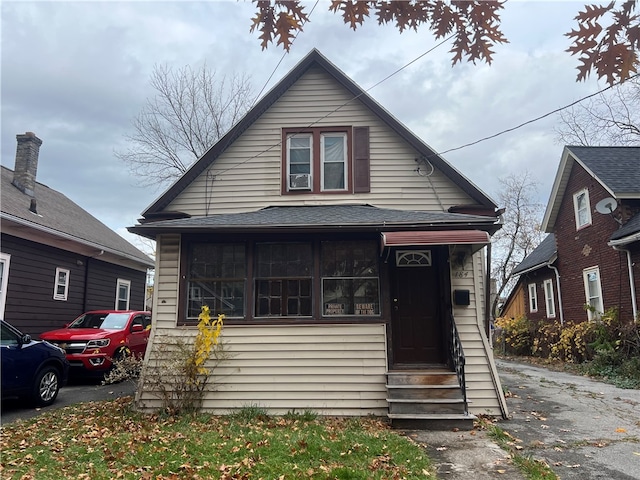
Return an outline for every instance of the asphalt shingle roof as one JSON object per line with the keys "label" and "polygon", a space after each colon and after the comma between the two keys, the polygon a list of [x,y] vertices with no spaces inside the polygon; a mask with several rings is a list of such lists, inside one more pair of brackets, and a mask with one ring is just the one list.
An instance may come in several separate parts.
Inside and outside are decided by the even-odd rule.
{"label": "asphalt shingle roof", "polygon": [[554,234],[548,234],[545,238],[520,264],[516,266],[512,272],[512,275],[517,275],[523,272],[538,268],[544,266],[553,258],[557,251]]}
{"label": "asphalt shingle roof", "polygon": [[619,229],[611,235],[610,240],[616,240],[621,239],[630,235],[640,232],[640,212],[633,217]]}
{"label": "asphalt shingle roof", "polygon": [[623,195],[636,195],[640,198],[640,147],[597,147],[568,146],[567,148],[605,185],[617,196]]}
{"label": "asphalt shingle roof", "polygon": [[32,213],[29,209],[31,202],[31,197],[21,191],[12,184],[13,170],[1,166],[0,190],[1,194],[1,210],[3,215],[23,220],[31,224],[38,225],[60,233],[61,236],[72,237],[84,243],[92,244],[100,248],[134,258],[149,266],[153,266],[153,261],[146,255],[126,240],[61,193],[41,183],[36,182],[34,191],[37,204],[37,214]]}
{"label": "asphalt shingle roof", "polygon": [[427,226],[432,224],[441,226],[445,224],[466,225],[491,224],[496,220],[491,217],[443,212],[409,211],[379,208],[369,205],[333,205],[329,206],[275,206],[245,213],[225,214],[158,221],[130,227],[130,231],[159,230],[176,228],[187,229],[203,227],[224,229],[233,228],[290,227],[344,227],[348,226],[359,227],[411,226]]}

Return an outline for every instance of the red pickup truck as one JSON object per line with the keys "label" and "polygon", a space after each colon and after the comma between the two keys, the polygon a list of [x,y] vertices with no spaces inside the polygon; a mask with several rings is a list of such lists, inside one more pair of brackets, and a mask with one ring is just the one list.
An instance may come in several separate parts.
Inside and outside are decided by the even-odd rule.
{"label": "red pickup truck", "polygon": [[64,328],[41,333],[40,338],[60,347],[64,350],[71,367],[71,373],[96,374],[100,375],[109,371],[113,360],[125,355],[143,356],[146,350],[151,326],[151,313],[146,311],[125,311],[104,310],[87,312],[80,316]]}

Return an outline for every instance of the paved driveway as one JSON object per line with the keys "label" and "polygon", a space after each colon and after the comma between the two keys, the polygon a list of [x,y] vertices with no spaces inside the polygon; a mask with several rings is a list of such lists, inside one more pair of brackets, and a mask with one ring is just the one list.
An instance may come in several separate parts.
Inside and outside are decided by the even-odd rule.
{"label": "paved driveway", "polygon": [[97,401],[106,400],[129,395],[133,395],[135,391],[135,387],[133,383],[127,381],[111,385],[102,385],[96,381],[86,380],[76,380],[61,389],[57,398],[52,406],[41,408],[26,407],[24,401],[3,400],[0,418],[1,425],[4,425],[15,421],[19,419],[28,419],[36,416],[43,412],[49,411],[79,402]]}
{"label": "paved driveway", "polygon": [[625,390],[583,377],[503,360],[496,360],[503,387],[513,394],[506,399],[513,419],[500,422],[499,426],[517,439],[517,444],[523,447],[520,453],[528,454],[545,461],[562,480],[590,480],[594,479],[621,480],[640,479],[640,390]]}

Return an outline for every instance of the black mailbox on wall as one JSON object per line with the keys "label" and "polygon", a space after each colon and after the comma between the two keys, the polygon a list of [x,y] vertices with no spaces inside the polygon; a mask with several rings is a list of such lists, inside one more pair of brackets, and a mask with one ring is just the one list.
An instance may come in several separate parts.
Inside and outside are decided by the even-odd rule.
{"label": "black mailbox on wall", "polygon": [[470,291],[468,290],[454,290],[454,303],[459,306],[469,306],[470,304]]}

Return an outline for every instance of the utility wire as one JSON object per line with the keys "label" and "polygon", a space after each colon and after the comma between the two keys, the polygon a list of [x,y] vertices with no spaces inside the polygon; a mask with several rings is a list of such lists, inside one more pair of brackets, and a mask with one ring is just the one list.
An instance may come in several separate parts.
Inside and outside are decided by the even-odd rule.
{"label": "utility wire", "polygon": [[[386,81],[442,45],[455,36],[451,35],[440,42],[431,48],[385,77],[373,85],[334,109],[311,123],[305,128],[310,128],[322,120],[330,116],[359,98],[366,93]],[[226,169],[218,171],[216,175],[222,175],[230,170],[246,163],[282,145],[282,141],[278,141],[264,150]]]}
{"label": "utility wire", "polygon": [[[494,134],[463,145],[439,152],[435,155],[442,155],[450,152],[459,150],[497,137],[516,130],[525,126],[531,124],[554,114],[571,107],[575,106],[583,101],[598,95],[614,87],[621,85],[625,80],[623,80],[608,86],[596,92],[583,97],[571,103],[539,116],[513,127],[506,129]],[[635,74],[626,80],[630,80],[639,76],[640,74]]]}

